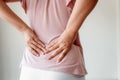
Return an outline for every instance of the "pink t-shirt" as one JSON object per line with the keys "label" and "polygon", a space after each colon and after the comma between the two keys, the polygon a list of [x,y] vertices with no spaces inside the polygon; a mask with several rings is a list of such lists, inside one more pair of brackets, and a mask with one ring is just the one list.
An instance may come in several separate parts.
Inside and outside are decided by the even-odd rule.
{"label": "pink t-shirt", "polygon": [[[64,30],[65,30],[67,23],[68,20],[72,11],[73,7],[75,3],[75,0],[21,0],[22,6],[25,11],[26,14],[29,20],[29,24],[30,28],[34,30],[41,41],[47,46],[50,42],[54,40],[61,35]],[[42,55],[39,57],[34,56],[26,47],[25,49],[21,63],[21,66],[27,66],[40,69],[52,71],[57,71],[66,73],[71,74],[80,75],[86,75],[87,73],[85,66],[84,58],[82,48],[79,37],[79,33],[77,33],[73,43],[71,49],[60,63],[57,64],[55,63],[58,57],[58,56],[50,60],[47,60],[48,56],[49,56],[55,52],[55,50],[52,51],[45,55]]]}

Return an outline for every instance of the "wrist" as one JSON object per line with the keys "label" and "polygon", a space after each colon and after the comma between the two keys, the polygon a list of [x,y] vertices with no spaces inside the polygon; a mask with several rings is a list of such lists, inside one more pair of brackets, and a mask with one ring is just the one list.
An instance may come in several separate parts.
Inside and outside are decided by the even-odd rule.
{"label": "wrist", "polygon": [[73,32],[69,30],[65,30],[62,35],[65,35],[70,42],[71,43],[73,43],[76,37],[76,32]]}
{"label": "wrist", "polygon": [[27,26],[23,26],[25,27],[21,28],[20,32],[23,33],[24,33],[30,30],[31,29]]}
{"label": "wrist", "polygon": [[64,32],[64,33],[73,39],[75,36],[77,32],[73,31],[69,29],[66,29]]}

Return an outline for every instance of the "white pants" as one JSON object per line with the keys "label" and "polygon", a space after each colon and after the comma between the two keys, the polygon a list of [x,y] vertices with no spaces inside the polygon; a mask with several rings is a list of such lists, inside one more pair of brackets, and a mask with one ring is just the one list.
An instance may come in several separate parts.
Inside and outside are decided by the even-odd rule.
{"label": "white pants", "polygon": [[20,80],[85,80],[85,77],[75,76],[77,75],[71,75],[59,72],[51,71],[40,70],[28,67],[22,67],[21,69]]}

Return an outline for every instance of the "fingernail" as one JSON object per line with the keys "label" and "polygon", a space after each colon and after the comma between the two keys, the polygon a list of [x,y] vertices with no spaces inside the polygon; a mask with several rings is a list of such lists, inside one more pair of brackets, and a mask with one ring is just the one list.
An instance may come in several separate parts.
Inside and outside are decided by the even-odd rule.
{"label": "fingernail", "polygon": [[39,54],[35,55],[38,57],[39,57]]}
{"label": "fingernail", "polygon": [[61,60],[57,60],[56,63],[59,63],[60,61]]}
{"label": "fingernail", "polygon": [[51,60],[51,57],[49,57],[48,60]]}

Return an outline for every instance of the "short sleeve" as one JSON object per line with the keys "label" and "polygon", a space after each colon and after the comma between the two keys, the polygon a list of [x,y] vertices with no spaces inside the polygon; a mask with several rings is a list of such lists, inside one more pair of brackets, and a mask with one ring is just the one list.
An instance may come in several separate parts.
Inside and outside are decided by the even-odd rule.
{"label": "short sleeve", "polygon": [[27,9],[26,0],[20,0],[22,7],[25,11],[26,14]]}
{"label": "short sleeve", "polygon": [[76,1],[77,0],[65,0],[66,4],[66,6],[69,10],[71,12],[73,8]]}
{"label": "short sleeve", "polygon": [[66,6],[72,8],[75,3],[76,0],[65,0],[66,2]]}

